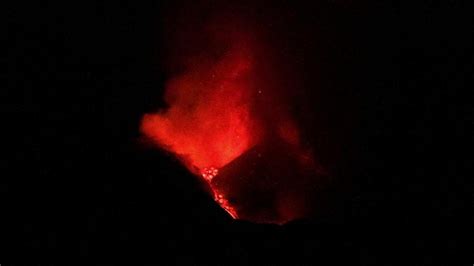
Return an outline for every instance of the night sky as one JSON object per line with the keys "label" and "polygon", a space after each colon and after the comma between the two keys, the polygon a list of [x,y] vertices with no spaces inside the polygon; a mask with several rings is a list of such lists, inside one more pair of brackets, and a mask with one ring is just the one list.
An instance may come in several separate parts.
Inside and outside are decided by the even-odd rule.
{"label": "night sky", "polygon": [[[221,264],[233,263],[248,264],[260,257],[265,263],[283,256],[296,263],[312,258],[338,258],[345,254],[356,264],[367,264],[410,256],[412,263],[431,264],[439,254],[453,265],[460,261],[472,263],[472,256],[465,252],[473,243],[467,229],[473,224],[473,177],[464,173],[472,166],[472,153],[467,144],[474,134],[466,128],[473,120],[472,99],[463,95],[473,71],[472,18],[463,1],[424,5],[328,0],[302,2],[282,1],[183,1],[148,1],[125,4],[114,1],[94,5],[63,3],[60,7],[43,3],[8,8],[7,23],[6,88],[1,90],[2,113],[6,115],[6,160],[2,159],[0,186],[3,229],[7,237],[1,237],[3,258],[61,257],[147,258],[155,261],[167,256],[183,264],[197,263],[202,258],[218,258]],[[219,11],[222,6],[256,20],[268,31],[282,62],[298,74],[298,87],[303,90],[293,107],[317,159],[330,173],[330,179],[311,204],[319,206],[314,215],[282,226],[257,224],[234,220],[212,200],[200,182],[171,154],[152,147],[141,137],[139,126],[142,115],[165,107],[163,96],[169,73],[166,59],[169,55],[169,22],[174,13],[186,18],[186,11],[197,7],[205,17]]]}

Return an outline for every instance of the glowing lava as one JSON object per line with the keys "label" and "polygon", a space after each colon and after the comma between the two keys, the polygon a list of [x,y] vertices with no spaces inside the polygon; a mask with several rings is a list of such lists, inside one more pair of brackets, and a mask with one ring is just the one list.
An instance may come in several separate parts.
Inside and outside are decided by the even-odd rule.
{"label": "glowing lava", "polygon": [[214,177],[218,174],[218,170],[217,169],[213,167],[209,167],[204,169],[201,174],[203,178],[209,182],[211,182]]}

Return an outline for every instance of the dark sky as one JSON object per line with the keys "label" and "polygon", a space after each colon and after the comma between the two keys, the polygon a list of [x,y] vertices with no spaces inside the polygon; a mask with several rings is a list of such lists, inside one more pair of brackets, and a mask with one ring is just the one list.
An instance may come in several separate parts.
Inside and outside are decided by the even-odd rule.
{"label": "dark sky", "polygon": [[473,139],[466,126],[473,121],[472,101],[462,93],[472,75],[472,20],[463,1],[427,5],[364,3],[320,0],[309,3],[284,1],[226,3],[238,12],[250,13],[264,23],[270,24],[276,47],[301,76],[303,87],[311,88],[305,101],[309,108],[304,127],[320,161],[331,171],[332,180],[320,197],[321,210],[316,216],[282,226],[252,224],[233,220],[212,201],[195,178],[172,156],[156,149],[150,149],[139,140],[138,124],[142,115],[163,106],[163,94],[167,73],[164,63],[167,53],[166,21],[175,12],[195,4],[205,12],[215,12],[224,4],[211,1],[157,1],[123,4],[116,1],[96,5],[74,4],[10,7],[7,17],[7,88],[2,90],[2,112],[6,114],[8,137],[6,168],[0,182],[3,206],[2,220],[7,220],[7,251],[24,258],[62,255],[159,258],[165,255],[190,264],[201,257],[221,257],[237,263],[252,262],[254,257],[273,257],[278,253],[298,260],[323,255],[330,258],[348,252],[352,260],[370,263],[380,256],[399,257],[398,250],[406,250],[422,264],[431,263],[435,255],[458,256],[473,239],[464,231],[472,221],[473,190],[472,177],[463,173],[473,164],[466,142]]}

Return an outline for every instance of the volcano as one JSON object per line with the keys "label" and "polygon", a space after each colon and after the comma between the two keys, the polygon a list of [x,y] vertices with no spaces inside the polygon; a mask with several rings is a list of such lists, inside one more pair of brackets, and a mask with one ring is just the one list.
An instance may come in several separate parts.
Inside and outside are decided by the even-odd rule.
{"label": "volcano", "polygon": [[275,223],[280,224],[305,216],[312,207],[308,199],[317,189],[320,178],[324,171],[315,161],[311,150],[305,147],[298,124],[290,111],[292,107],[288,100],[292,88],[287,81],[290,74],[282,70],[276,54],[272,52],[271,45],[250,25],[238,18],[231,19],[212,20],[202,31],[193,48],[181,44],[194,52],[188,56],[178,55],[180,71],[171,76],[167,83],[164,97],[167,107],[152,113],[144,114],[141,124],[141,133],[155,145],[176,155],[186,168],[206,183],[214,200],[234,218],[264,223]]}

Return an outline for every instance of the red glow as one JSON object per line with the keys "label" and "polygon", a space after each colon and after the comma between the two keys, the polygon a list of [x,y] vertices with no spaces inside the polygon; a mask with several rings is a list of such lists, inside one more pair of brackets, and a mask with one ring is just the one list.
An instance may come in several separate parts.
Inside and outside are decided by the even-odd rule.
{"label": "red glow", "polygon": [[[302,169],[313,162],[312,157],[300,147],[299,129],[282,107],[284,101],[274,100],[280,97],[274,90],[279,78],[268,70],[273,68],[270,63],[256,60],[266,57],[262,53],[264,46],[248,33],[236,32],[234,27],[228,31],[211,31],[212,37],[210,48],[221,51],[215,55],[207,50],[198,56],[186,59],[186,70],[181,74],[174,77],[167,83],[165,99],[169,106],[166,110],[144,115],[141,125],[141,131],[157,145],[175,154],[191,172],[203,179],[211,188],[214,200],[235,219],[242,218],[262,222],[282,223],[303,216],[304,203],[301,191],[305,191],[307,184],[293,176],[304,175]],[[267,194],[275,198],[258,201],[249,198],[258,198]],[[263,162],[265,170],[257,170],[256,161]],[[276,143],[279,149],[265,148]],[[260,148],[265,152],[265,158],[261,158]],[[273,175],[274,180],[259,175]],[[254,186],[259,194],[251,194]],[[258,211],[247,211],[254,208],[262,208]],[[277,164],[269,169],[267,164]],[[245,158],[252,158],[255,162],[250,162]],[[283,172],[280,167],[286,167]]]}
{"label": "red glow", "polygon": [[252,94],[252,86],[249,76],[252,66],[252,59],[245,46],[238,44],[232,48],[217,62],[200,61],[193,64],[189,72],[171,81],[167,86],[166,98],[170,106],[168,110],[154,114],[146,114],[143,118],[141,130],[158,144],[177,154],[191,171],[198,174],[208,167],[220,168],[228,163],[257,143],[258,138],[256,121],[250,116],[250,106]]}

